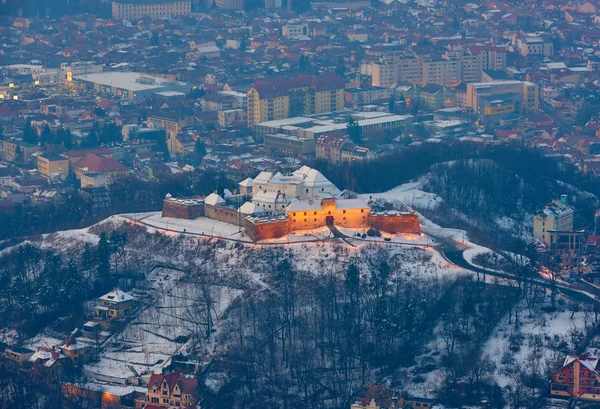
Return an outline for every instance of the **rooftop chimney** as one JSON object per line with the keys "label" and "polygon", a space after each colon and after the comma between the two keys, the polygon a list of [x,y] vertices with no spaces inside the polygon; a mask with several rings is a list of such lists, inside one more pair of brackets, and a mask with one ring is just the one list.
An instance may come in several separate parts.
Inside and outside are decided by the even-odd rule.
{"label": "rooftop chimney", "polygon": [[567,203],[567,196],[566,194],[562,194],[560,199],[561,203],[566,205]]}

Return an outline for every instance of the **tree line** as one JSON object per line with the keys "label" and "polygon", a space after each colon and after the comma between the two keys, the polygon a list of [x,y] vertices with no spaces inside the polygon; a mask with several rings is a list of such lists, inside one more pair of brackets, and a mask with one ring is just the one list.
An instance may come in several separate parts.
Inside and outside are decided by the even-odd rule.
{"label": "tree line", "polygon": [[59,317],[68,316],[78,323],[84,319],[83,301],[90,299],[109,290],[116,281],[116,273],[127,267],[123,261],[126,257],[127,234],[114,231],[109,235],[101,233],[97,245],[85,244],[80,260],[51,250],[44,250],[29,243],[21,245],[3,254],[0,258],[0,319],[4,328],[16,328],[25,333],[35,333],[47,324]]}

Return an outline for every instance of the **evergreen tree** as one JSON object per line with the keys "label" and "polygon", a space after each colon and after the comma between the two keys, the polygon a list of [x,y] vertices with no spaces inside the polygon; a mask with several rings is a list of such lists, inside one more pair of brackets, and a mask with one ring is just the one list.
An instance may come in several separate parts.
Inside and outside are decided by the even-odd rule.
{"label": "evergreen tree", "polygon": [[343,77],[345,76],[346,70],[344,58],[341,56],[338,57],[337,65],[335,69],[335,73],[340,76]]}
{"label": "evergreen tree", "polygon": [[395,99],[393,95],[389,97],[391,98],[390,99],[388,103],[388,112],[390,113],[394,113],[395,111]]}
{"label": "evergreen tree", "polygon": [[311,68],[309,57],[303,54],[301,54],[299,61],[299,70],[302,72],[309,72]]}
{"label": "evergreen tree", "polygon": [[23,141],[29,143],[33,144],[37,144],[38,140],[38,136],[36,131],[35,131],[31,125],[31,121],[27,120],[25,126],[23,130],[23,138],[22,136]]}
{"label": "evergreen tree", "polygon": [[60,290],[61,298],[61,305],[65,305],[67,308],[78,309],[79,304],[85,299],[85,283],[82,274],[74,260],[70,260],[67,267],[63,270],[62,279],[62,285]]}
{"label": "evergreen tree", "polygon": [[48,125],[45,125],[42,131],[40,138],[40,142],[42,146],[46,145],[47,144],[51,144],[55,143],[55,136],[54,134]]}
{"label": "evergreen tree", "polygon": [[102,127],[100,134],[99,140],[101,144],[112,144],[122,142],[122,135],[121,128],[114,123],[110,123]]}
{"label": "evergreen tree", "polygon": [[163,134],[157,137],[156,143],[153,149],[157,152],[162,152],[163,158],[163,160],[167,162],[170,161],[170,155],[167,144],[167,139],[166,132],[161,133]]}
{"label": "evergreen tree", "polygon": [[111,251],[110,244],[104,232],[100,234],[100,239],[96,251],[95,259],[96,263],[97,271],[97,277],[103,290],[106,290],[110,288],[111,276],[111,264],[110,266]]}
{"label": "evergreen tree", "polygon": [[206,149],[205,144],[202,140],[198,139],[195,144],[195,153],[199,158],[203,158],[206,154]]}
{"label": "evergreen tree", "polygon": [[65,148],[70,149],[73,147],[73,140],[72,135],[69,129],[59,128],[57,131],[56,139],[56,143],[62,144]]}
{"label": "evergreen tree", "polygon": [[61,258],[59,255],[48,252],[44,259],[44,267],[40,276],[36,281],[38,303],[48,311],[54,311],[60,303],[61,273]]}
{"label": "evergreen tree", "polygon": [[347,129],[348,135],[353,142],[357,145],[361,144],[363,139],[362,130],[357,121],[352,118],[349,118],[348,121],[347,125]]}

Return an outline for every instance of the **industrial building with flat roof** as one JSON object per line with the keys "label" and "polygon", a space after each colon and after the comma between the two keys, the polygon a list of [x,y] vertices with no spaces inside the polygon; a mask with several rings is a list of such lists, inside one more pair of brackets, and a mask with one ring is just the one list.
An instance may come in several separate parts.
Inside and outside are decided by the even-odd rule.
{"label": "industrial building with flat roof", "polygon": [[77,76],[75,77],[75,81],[88,86],[98,92],[109,94],[134,102],[139,102],[154,93],[172,91],[187,93],[192,89],[191,85],[183,82],[175,81],[134,72],[103,72]]}
{"label": "industrial building with flat roof", "polygon": [[347,133],[347,121],[348,117],[352,117],[352,119],[357,121],[363,132],[384,131],[397,134],[401,134],[411,130],[413,122],[413,116],[409,115],[397,115],[379,112],[369,112],[341,111],[325,115],[320,115],[316,117],[303,116],[270,121],[254,124],[252,127],[254,135],[260,137],[271,134],[282,134],[315,140],[324,135],[343,135]]}

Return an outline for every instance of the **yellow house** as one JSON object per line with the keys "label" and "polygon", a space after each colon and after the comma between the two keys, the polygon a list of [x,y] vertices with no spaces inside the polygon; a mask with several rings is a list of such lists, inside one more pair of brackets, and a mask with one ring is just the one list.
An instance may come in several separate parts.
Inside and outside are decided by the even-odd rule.
{"label": "yellow house", "polygon": [[37,163],[38,169],[41,175],[47,178],[54,174],[60,174],[66,178],[69,174],[69,160],[65,157],[61,155],[53,154],[44,154],[42,155],[38,155],[38,159]]}
{"label": "yellow house", "polygon": [[167,147],[170,155],[175,156],[183,156],[190,153],[194,152],[196,142],[192,137],[186,134],[171,135],[167,140]]}
{"label": "yellow house", "polygon": [[112,291],[100,297],[101,305],[95,307],[95,311],[94,315],[96,320],[111,320],[123,318],[129,316],[133,307],[134,297],[127,293],[115,287]]}
{"label": "yellow house", "polygon": [[90,349],[89,345],[77,342],[77,340],[72,336],[67,339],[64,345],[60,346],[60,348],[63,354],[70,359],[75,363],[84,362],[87,360],[89,354],[87,353]]}

